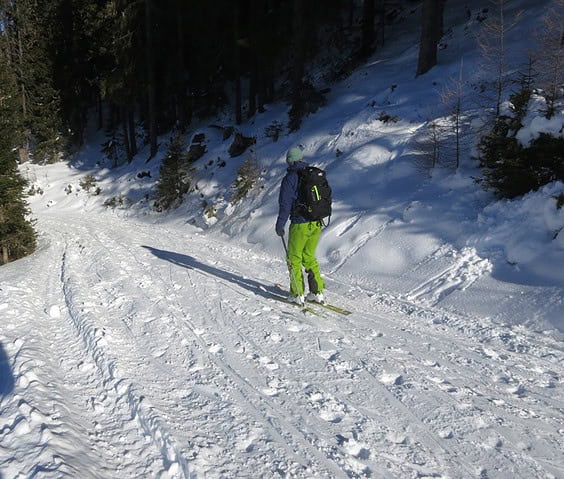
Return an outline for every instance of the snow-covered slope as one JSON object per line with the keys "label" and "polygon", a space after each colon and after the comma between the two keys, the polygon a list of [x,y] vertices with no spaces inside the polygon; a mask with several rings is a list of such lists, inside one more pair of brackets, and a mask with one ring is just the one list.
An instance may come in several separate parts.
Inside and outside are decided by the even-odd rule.
{"label": "snow-covered slope", "polygon": [[[495,201],[471,180],[476,173],[468,145],[458,172],[438,169],[430,176],[416,168],[414,137],[427,119],[445,115],[437,105],[439,86],[458,73],[460,54],[469,72],[478,63],[472,41],[478,25],[475,10],[470,20],[453,18],[440,58],[442,64],[423,77],[413,79],[417,53],[410,14],[396,28],[405,29],[404,42],[376,53],[372,61],[332,88],[328,106],[305,120],[302,130],[273,142],[263,134],[267,125],[285,119],[286,106],[275,105],[241,131],[258,137],[254,154],[263,171],[259,189],[237,206],[229,203],[228,190],[244,157],[228,158],[228,145],[215,128],[203,127],[209,152],[197,165],[197,189],[180,208],[167,215],[151,211],[148,195],[158,175],[159,157],[146,164],[145,151],[130,165],[109,170],[94,141],[69,165],[25,166],[21,169],[43,193],[30,198],[41,241],[37,254],[0,268],[0,478],[111,478],[140,477],[211,478],[432,477],[455,478],[564,478],[564,446],[564,274],[563,213],[553,200],[564,188],[559,182],[515,201]],[[329,301],[353,311],[346,317],[320,308],[310,315],[271,297],[288,286],[282,244],[274,233],[278,186],[285,169],[286,148],[302,143],[308,159],[328,169],[335,195],[335,213],[320,242],[319,255]],[[516,52],[539,21],[545,2],[510,2],[511,7],[537,8],[508,39]],[[102,191],[97,197],[79,187],[86,174],[94,174]],[[102,206],[109,198],[123,199],[126,206],[113,209]],[[215,206],[215,218],[204,216],[202,202]],[[383,122],[383,112],[398,121]],[[469,73],[468,90],[476,85]]]}
{"label": "snow-covered slope", "polygon": [[239,244],[216,239],[188,228],[148,224],[137,220],[53,210],[42,215],[40,226],[47,233],[38,254],[3,268],[1,348],[9,360],[2,362],[2,392],[1,469],[4,477],[487,477],[562,478],[564,437],[563,396],[564,355],[561,340],[523,328],[499,325],[483,317],[459,315],[373,290],[335,274],[327,275],[331,301],[354,311],[347,317],[320,309],[322,316],[304,315],[299,309],[269,298],[285,280],[283,260]]}

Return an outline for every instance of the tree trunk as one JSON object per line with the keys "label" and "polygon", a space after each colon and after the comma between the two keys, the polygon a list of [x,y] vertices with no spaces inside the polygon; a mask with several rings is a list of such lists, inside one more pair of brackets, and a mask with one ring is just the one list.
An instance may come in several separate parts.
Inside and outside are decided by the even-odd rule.
{"label": "tree trunk", "polygon": [[100,131],[103,127],[104,125],[103,110],[104,112],[102,97],[100,93],[99,88],[98,91],[96,95],[96,99],[98,118],[98,128]]}
{"label": "tree trunk", "polygon": [[274,77],[271,71],[269,70],[267,74],[265,76],[265,82],[264,80],[265,88],[265,102],[271,102],[274,100],[275,96],[275,88]]}
{"label": "tree trunk", "polygon": [[294,45],[294,56],[292,76],[292,106],[298,110],[301,106],[301,92],[303,84],[303,79],[305,64],[305,21],[304,17],[305,11],[304,4],[304,0],[293,0],[293,19]]}
{"label": "tree trunk", "polygon": [[242,102],[241,79],[240,53],[239,36],[239,13],[238,2],[233,2],[234,13],[233,22],[233,32],[234,36],[233,55],[235,82],[235,120],[237,125],[242,124]]}
{"label": "tree trunk", "polygon": [[126,119],[128,127],[127,129],[129,136],[129,143],[131,151],[131,157],[133,158],[137,153],[136,137],[135,130],[135,118],[133,109],[131,106],[127,108],[127,117]]}
{"label": "tree trunk", "polygon": [[187,102],[187,70],[185,56],[185,38],[184,34],[185,28],[184,17],[182,8],[183,0],[177,0],[176,9],[176,22],[177,30],[176,34],[177,72],[178,77],[176,87],[177,91],[176,95],[177,99],[177,121],[180,126],[180,131],[185,131],[189,123],[188,121]]}
{"label": "tree trunk", "polygon": [[375,0],[364,0],[363,5],[362,35],[361,44],[361,54],[364,56],[369,56],[373,52],[375,36],[374,26],[375,14]]}
{"label": "tree trunk", "polygon": [[264,46],[268,41],[263,25],[268,23],[268,7],[267,2],[255,1],[254,3],[255,7],[253,35],[256,43],[255,51],[258,74],[257,95],[257,107],[259,114],[265,111],[264,106],[267,101],[267,80],[273,59],[268,59]]}
{"label": "tree trunk", "polygon": [[385,40],[386,13],[385,0],[378,0],[375,14],[378,19],[378,25],[377,34],[376,45],[381,47],[384,46]]}
{"label": "tree trunk", "polygon": [[127,107],[122,107],[120,110],[121,121],[122,125],[122,130],[124,145],[126,152],[127,162],[130,163],[132,159],[130,144],[130,138],[128,133],[127,112]]}
{"label": "tree trunk", "polygon": [[8,248],[6,246],[2,246],[1,250],[2,254],[2,262],[3,264],[7,264],[9,260]]}
{"label": "tree trunk", "polygon": [[354,20],[355,4],[355,0],[349,0],[348,9],[348,28],[349,32],[352,32],[354,27]]}
{"label": "tree trunk", "polygon": [[443,8],[444,4],[444,0],[423,0],[422,15],[422,28],[419,53],[419,57],[417,71],[417,75],[424,74],[437,64],[437,47],[441,34]]}
{"label": "tree trunk", "polygon": [[251,62],[251,66],[249,86],[249,95],[248,104],[249,106],[247,114],[248,118],[251,118],[256,112],[256,107],[257,85],[257,76],[256,63],[255,52],[251,52],[252,57]]}
{"label": "tree trunk", "polygon": [[[24,122],[27,120],[27,92],[25,86],[23,68],[24,68],[23,47],[22,36],[19,26],[17,30],[18,54],[18,66],[20,79],[21,91],[21,97],[22,115]],[[29,139],[30,132],[26,130],[22,146],[18,149],[19,160],[26,163],[29,159],[30,146]],[[18,2],[15,2],[16,14],[16,18],[19,18]]]}
{"label": "tree trunk", "polygon": [[156,104],[156,96],[154,51],[152,25],[153,25],[152,10],[152,0],[145,0],[145,14],[146,42],[147,76],[148,86],[148,124],[150,147],[150,159],[156,155],[158,149],[157,140]]}
{"label": "tree trunk", "polygon": [[258,78],[257,93],[257,109],[259,113],[264,113],[265,110],[264,107],[266,100],[266,92],[265,71],[263,70],[264,66],[260,65]]}
{"label": "tree trunk", "polygon": [[439,18],[439,37],[437,38],[437,42],[442,38],[445,32],[444,29],[444,13],[445,5],[447,0],[440,0],[439,9],[440,9]]}

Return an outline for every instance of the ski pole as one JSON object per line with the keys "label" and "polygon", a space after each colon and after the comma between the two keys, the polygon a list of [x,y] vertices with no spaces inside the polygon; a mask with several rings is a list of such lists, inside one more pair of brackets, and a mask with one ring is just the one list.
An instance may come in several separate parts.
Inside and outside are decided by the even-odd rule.
{"label": "ski pole", "polygon": [[296,277],[291,263],[289,258],[288,251],[288,250],[284,236],[281,236],[281,238],[284,248],[286,256],[286,260],[288,268],[289,269],[291,278],[294,284],[295,289],[297,294],[299,293],[299,289]]}

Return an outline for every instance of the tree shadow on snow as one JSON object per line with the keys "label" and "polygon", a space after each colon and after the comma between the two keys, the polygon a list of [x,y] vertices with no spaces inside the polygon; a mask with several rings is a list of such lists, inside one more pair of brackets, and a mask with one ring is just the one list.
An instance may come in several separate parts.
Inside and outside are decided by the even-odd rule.
{"label": "tree shadow on snow", "polygon": [[[0,344],[0,396],[8,395],[13,391],[14,387],[14,378],[11,369],[9,359],[1,343]],[[0,474],[0,479],[1,479],[1,472]]]}
{"label": "tree shadow on snow", "polygon": [[270,298],[274,295],[285,296],[287,292],[276,286],[262,283],[203,263],[188,255],[162,250],[144,245],[142,247],[148,250],[154,255],[159,258],[170,262],[176,265],[190,269],[194,269],[219,279],[228,281],[249,291],[255,294],[266,298]]}

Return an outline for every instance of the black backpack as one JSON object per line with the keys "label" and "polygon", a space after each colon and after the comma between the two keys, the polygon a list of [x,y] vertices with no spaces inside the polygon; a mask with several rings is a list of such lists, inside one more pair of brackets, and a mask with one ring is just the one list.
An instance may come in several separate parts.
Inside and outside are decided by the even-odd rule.
{"label": "black backpack", "polygon": [[298,195],[296,203],[296,213],[303,217],[308,221],[320,221],[323,223],[324,218],[330,217],[332,210],[332,191],[327,180],[326,173],[324,170],[313,166],[307,166],[298,170]]}

